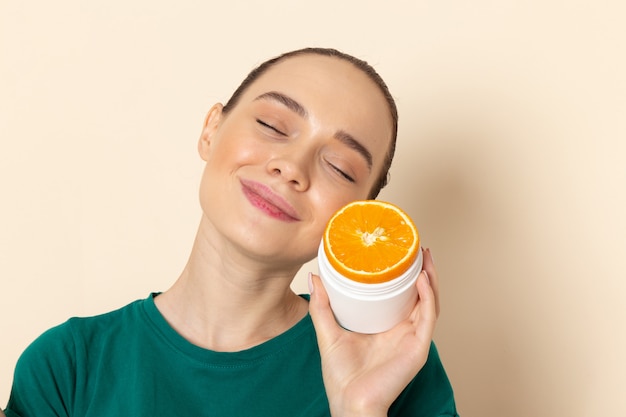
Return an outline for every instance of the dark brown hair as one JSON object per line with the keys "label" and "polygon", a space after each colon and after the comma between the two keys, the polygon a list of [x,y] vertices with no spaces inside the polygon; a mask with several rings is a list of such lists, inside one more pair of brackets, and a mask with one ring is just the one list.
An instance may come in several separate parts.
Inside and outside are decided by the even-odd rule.
{"label": "dark brown hair", "polygon": [[304,48],[285,53],[273,58],[262,63],[251,71],[235,91],[222,110],[226,114],[237,104],[240,97],[247,89],[250,85],[270,68],[276,64],[288,58],[306,54],[314,54],[337,58],[350,63],[363,72],[377,85],[387,101],[393,125],[391,141],[385,158],[381,172],[368,197],[372,199],[376,197],[382,188],[387,185],[389,178],[389,171],[395,151],[398,123],[398,114],[395,102],[385,82],[370,64],[362,60],[350,55],[331,48]]}

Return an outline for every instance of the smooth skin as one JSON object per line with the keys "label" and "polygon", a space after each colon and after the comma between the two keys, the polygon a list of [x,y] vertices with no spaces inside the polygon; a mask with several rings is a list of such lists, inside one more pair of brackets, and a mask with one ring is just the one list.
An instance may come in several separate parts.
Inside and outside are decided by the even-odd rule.
{"label": "smooth skin", "polygon": [[221,104],[214,105],[207,114],[198,145],[199,154],[206,163],[200,187],[201,222],[187,265],[173,286],[155,299],[157,307],[171,326],[192,343],[216,351],[239,351],[262,343],[286,331],[310,312],[317,333],[322,362],[324,383],[333,416],[385,416],[390,405],[426,361],[438,313],[437,276],[429,251],[425,250],[424,269],[417,282],[419,300],[409,319],[387,332],[376,335],[364,335],[344,331],[335,321],[319,277],[311,276],[312,295],[310,303],[290,291],[290,284],[302,264],[314,258],[326,223],[335,211],[350,201],[367,198],[380,172],[391,139],[392,123],[386,101],[374,83],[351,64],[336,58],[314,55],[304,55],[286,59],[270,69],[248,87],[237,105],[226,114]]}

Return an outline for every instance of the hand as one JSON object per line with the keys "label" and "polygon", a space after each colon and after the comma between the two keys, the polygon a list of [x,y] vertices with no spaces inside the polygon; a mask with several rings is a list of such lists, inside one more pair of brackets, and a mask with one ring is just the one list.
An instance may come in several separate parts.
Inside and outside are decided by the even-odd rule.
{"label": "hand", "polygon": [[311,276],[312,291],[309,309],[316,330],[321,357],[323,378],[331,410],[331,415],[335,417],[360,416],[386,416],[391,404],[425,364],[427,359],[434,330],[439,311],[437,275],[429,249],[424,252],[424,265],[416,283],[418,294],[418,300],[409,317],[387,332],[369,335],[347,331],[338,325],[330,308],[327,294],[318,276]]}

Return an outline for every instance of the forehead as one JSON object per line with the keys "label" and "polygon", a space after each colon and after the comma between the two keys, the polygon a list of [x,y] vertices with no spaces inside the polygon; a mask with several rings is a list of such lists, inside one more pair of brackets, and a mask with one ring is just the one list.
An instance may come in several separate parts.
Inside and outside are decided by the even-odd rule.
{"label": "forehead", "polygon": [[371,150],[374,158],[382,161],[391,141],[393,126],[389,105],[380,88],[368,75],[351,63],[339,58],[313,54],[307,54],[287,58],[271,67],[249,86],[241,98],[243,102],[252,102],[261,95],[271,91],[277,91],[294,99],[306,109],[313,122],[329,129],[344,130],[364,141]]}
{"label": "forehead", "polygon": [[295,93],[300,92],[304,94],[313,92],[317,99],[326,97],[330,101],[345,98],[366,100],[370,106],[377,106],[376,110],[388,110],[388,105],[378,85],[362,70],[346,60],[336,57],[313,54],[305,54],[285,58],[267,69],[262,75],[249,86],[247,90],[262,90],[273,86],[277,88],[289,89]]}

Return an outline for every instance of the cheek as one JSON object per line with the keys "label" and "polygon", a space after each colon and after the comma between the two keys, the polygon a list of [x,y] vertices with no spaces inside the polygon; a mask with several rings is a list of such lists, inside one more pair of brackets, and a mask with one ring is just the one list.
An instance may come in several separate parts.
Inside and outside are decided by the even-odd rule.
{"label": "cheek", "polygon": [[317,215],[317,221],[322,233],[326,226],[326,224],[335,213],[337,211],[345,205],[353,201],[365,199],[367,196],[367,192],[358,192],[354,191],[348,192],[340,192],[330,191],[326,188],[318,191],[312,199],[315,207],[315,211]]}
{"label": "cheek", "polygon": [[243,165],[261,160],[268,151],[253,140],[247,140],[243,137],[232,136],[227,138],[221,138],[219,142],[215,143],[210,158],[207,162],[215,167],[232,167],[238,165]]}

